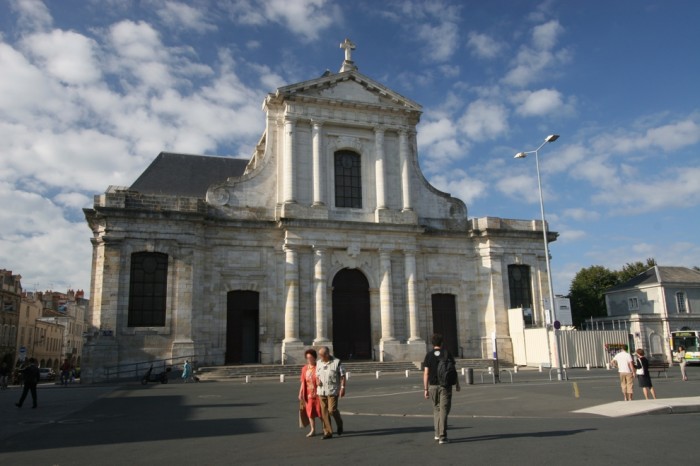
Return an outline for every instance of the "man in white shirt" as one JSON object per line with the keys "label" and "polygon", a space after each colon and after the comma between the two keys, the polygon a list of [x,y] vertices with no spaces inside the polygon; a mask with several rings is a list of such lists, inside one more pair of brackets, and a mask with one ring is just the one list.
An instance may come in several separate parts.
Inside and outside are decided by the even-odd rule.
{"label": "man in white shirt", "polygon": [[631,401],[633,398],[633,389],[635,373],[635,369],[632,356],[628,352],[628,346],[624,345],[622,350],[616,354],[612,361],[612,365],[617,367],[619,372],[621,388],[625,401]]}
{"label": "man in white shirt", "polygon": [[339,436],[343,434],[343,422],[338,407],[338,398],[345,396],[346,375],[340,360],[330,355],[328,347],[321,347],[318,352],[319,358],[316,365],[317,393],[319,397],[324,434],[323,439],[330,439],[333,435],[331,417],[336,421],[337,429],[337,433]]}

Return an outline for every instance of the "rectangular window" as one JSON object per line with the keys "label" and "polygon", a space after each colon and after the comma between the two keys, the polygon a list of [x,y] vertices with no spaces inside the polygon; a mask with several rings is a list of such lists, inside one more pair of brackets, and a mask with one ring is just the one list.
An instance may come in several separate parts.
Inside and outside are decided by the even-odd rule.
{"label": "rectangular window", "polygon": [[168,255],[160,253],[142,253],[132,253],[131,262],[131,270],[129,294],[128,327],[142,327],[165,326],[167,285]]}
{"label": "rectangular window", "polygon": [[630,311],[635,310],[639,310],[639,307],[638,298],[634,297],[635,298],[628,298],[628,308]]}
{"label": "rectangular window", "polygon": [[512,264],[508,266],[508,273],[510,297],[510,308],[532,308],[531,286],[530,271],[530,267],[525,265],[514,265]]}
{"label": "rectangular window", "polygon": [[686,303],[685,298],[685,293],[683,292],[677,292],[676,295],[677,312],[680,313],[687,313]]}
{"label": "rectangular window", "polygon": [[335,207],[362,208],[361,182],[361,160],[360,155],[350,151],[339,151],[334,154],[335,176]]}

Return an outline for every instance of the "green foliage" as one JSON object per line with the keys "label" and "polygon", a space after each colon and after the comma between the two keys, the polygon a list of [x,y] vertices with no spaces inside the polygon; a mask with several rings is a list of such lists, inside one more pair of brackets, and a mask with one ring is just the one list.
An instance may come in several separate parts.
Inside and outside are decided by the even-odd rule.
{"label": "green foliage", "polygon": [[571,303],[573,324],[579,328],[584,320],[591,317],[602,317],[607,315],[604,297],[604,292],[609,288],[619,283],[618,274],[602,266],[592,266],[590,267],[581,269],[576,275],[572,281],[570,289],[569,296]]}
{"label": "green foliage", "polygon": [[648,258],[645,262],[637,261],[633,263],[628,263],[623,266],[621,270],[617,271],[619,279],[619,283],[623,283],[653,267],[657,264],[654,258]]}
{"label": "green foliage", "polygon": [[571,303],[573,324],[580,328],[582,323],[591,317],[605,317],[607,313],[604,296],[606,290],[616,285],[623,283],[640,274],[657,264],[654,258],[648,258],[645,262],[639,261],[625,264],[620,270],[613,271],[601,266],[593,266],[581,269],[573,279],[570,288],[569,296]]}

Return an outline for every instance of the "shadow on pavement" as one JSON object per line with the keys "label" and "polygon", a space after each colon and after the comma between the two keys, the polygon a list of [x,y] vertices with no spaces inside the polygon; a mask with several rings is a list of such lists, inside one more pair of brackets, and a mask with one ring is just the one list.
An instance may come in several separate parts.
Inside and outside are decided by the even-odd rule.
{"label": "shadow on pavement", "polygon": [[155,393],[148,389],[140,391],[142,396],[133,396],[133,391],[128,395],[125,390],[116,390],[112,396],[103,398],[63,419],[47,419],[43,422],[37,422],[38,427],[29,434],[21,433],[10,436],[0,443],[0,450],[8,452],[141,442],[252,434],[262,431],[258,421],[268,418],[254,415],[260,403],[235,403],[225,402],[214,404],[208,400],[203,404],[185,404],[185,398],[179,395]]}
{"label": "shadow on pavement", "polygon": [[589,431],[594,431],[598,429],[590,428],[588,429],[561,430],[553,431],[533,432],[504,434],[494,434],[456,439],[450,438],[450,443],[459,443],[476,442],[494,440],[501,440],[528,437],[539,438],[558,437],[575,435]]}

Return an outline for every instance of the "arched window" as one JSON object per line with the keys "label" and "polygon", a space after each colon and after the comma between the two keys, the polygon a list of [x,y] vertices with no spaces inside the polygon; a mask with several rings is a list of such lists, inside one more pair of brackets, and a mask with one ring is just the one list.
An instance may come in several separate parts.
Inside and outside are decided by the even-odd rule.
{"label": "arched window", "polygon": [[132,253],[131,260],[131,269],[129,295],[128,320],[128,327],[148,327],[165,325],[167,284],[168,258],[167,254],[146,252]]}
{"label": "arched window", "polygon": [[508,266],[508,274],[510,297],[510,308],[516,308],[520,307],[527,308],[532,308],[532,293],[531,288],[530,267],[525,265],[518,265],[512,264]]}
{"label": "arched window", "polygon": [[361,160],[360,155],[354,152],[346,150],[341,150],[334,153],[335,177],[335,207],[362,208]]}

